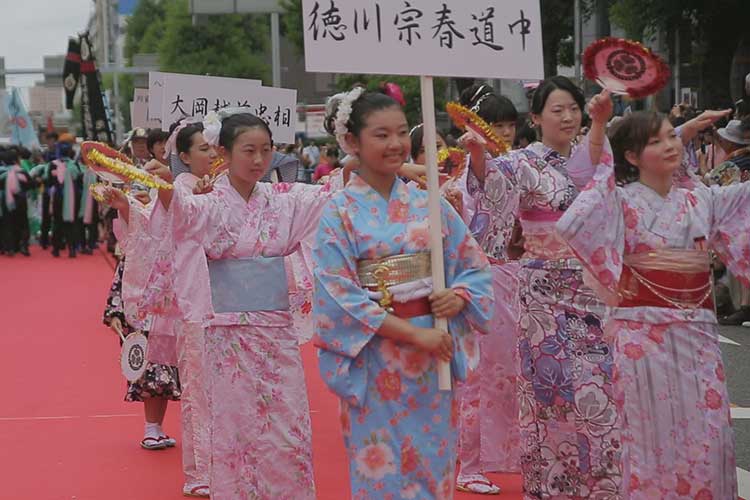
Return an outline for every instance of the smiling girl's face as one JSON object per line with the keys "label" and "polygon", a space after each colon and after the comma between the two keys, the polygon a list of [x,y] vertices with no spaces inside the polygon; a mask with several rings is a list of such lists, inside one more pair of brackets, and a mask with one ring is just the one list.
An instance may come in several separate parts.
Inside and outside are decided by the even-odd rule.
{"label": "smiling girl's face", "polygon": [[367,169],[381,175],[397,173],[410,154],[411,144],[409,133],[409,128],[405,114],[398,106],[394,106],[374,111],[368,114],[365,120],[365,125],[357,136],[350,133],[346,136],[360,160],[360,168]]}

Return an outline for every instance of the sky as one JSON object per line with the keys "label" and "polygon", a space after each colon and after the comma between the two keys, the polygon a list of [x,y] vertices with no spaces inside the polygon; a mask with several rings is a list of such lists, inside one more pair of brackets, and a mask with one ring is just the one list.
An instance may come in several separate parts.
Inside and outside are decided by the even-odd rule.
{"label": "sky", "polygon": [[[68,37],[72,36],[85,29],[94,7],[94,0],[0,0],[0,56],[5,58],[5,68],[42,68],[44,55],[62,55],[66,54]],[[43,75],[6,76],[6,87],[14,86],[27,87],[32,86],[35,81],[43,79]]]}

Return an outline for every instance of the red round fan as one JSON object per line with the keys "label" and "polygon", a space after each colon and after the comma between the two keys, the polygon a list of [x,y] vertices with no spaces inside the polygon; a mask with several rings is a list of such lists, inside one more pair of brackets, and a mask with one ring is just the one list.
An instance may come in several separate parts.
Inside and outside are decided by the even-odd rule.
{"label": "red round fan", "polygon": [[130,182],[128,176],[121,172],[115,172],[108,168],[95,158],[102,159],[102,157],[92,153],[92,151],[100,153],[106,158],[115,159],[126,165],[132,165],[132,160],[127,156],[104,143],[92,141],[84,141],[81,146],[81,158],[85,165],[96,173],[98,177],[105,181],[116,184]]}
{"label": "red round fan", "polygon": [[627,95],[632,98],[643,98],[659,92],[668,82],[670,75],[669,67],[662,59],[640,43],[628,40],[609,37],[595,41],[587,47],[583,55],[583,65],[586,78],[596,82],[601,86],[616,94]]}

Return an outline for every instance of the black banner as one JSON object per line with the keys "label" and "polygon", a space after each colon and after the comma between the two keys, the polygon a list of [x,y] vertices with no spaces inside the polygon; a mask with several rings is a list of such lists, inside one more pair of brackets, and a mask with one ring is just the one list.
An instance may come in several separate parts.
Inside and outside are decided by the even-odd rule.
{"label": "black banner", "polygon": [[80,36],[80,53],[81,57],[80,74],[82,113],[84,136],[85,140],[92,140],[114,144],[114,138],[108,114],[105,108],[100,75],[96,67],[95,58],[88,34]]}
{"label": "black banner", "polygon": [[74,38],[69,38],[68,50],[63,71],[63,81],[66,97],[66,109],[73,110],[75,92],[79,82],[81,70],[81,51],[80,42]]}

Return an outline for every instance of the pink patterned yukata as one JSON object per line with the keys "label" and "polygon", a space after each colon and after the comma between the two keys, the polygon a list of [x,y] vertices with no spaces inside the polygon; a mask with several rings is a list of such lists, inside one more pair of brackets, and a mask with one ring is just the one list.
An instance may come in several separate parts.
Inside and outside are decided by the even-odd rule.
{"label": "pink patterned yukata", "polygon": [[[664,197],[638,181],[622,187],[616,186],[611,154],[606,152],[592,182],[556,226],[584,264],[592,280],[614,306],[605,334],[614,344],[616,402],[622,417],[623,449],[623,497],[634,500],[671,499],[729,500],[737,498],[734,442],[724,368],[720,352],[715,314],[709,304],[711,292],[707,248],[713,249],[732,272],[746,284],[750,278],[750,183],[725,188],[697,186],[692,190],[675,187]],[[706,275],[702,286],[678,284],[699,270]],[[642,298],[653,293],[660,300],[647,302]],[[625,302],[633,293],[641,298],[636,303]]]}
{"label": "pink patterned yukata", "polygon": [[[126,267],[126,274],[133,285],[140,283],[141,292],[126,301],[126,308],[134,314],[151,314],[153,318],[153,330],[156,334],[149,337],[148,359],[152,362],[176,365],[179,371],[181,390],[182,459],[186,485],[207,485],[209,481],[210,453],[209,411],[204,364],[204,329],[200,321],[188,321],[191,300],[202,289],[196,284],[209,278],[205,256],[200,246],[189,240],[178,246],[174,243],[172,214],[165,212],[154,191],[151,203],[145,207],[136,201],[131,201],[130,232],[132,240],[128,245],[138,256],[136,268]],[[191,193],[197,178],[188,173],[178,175],[173,188],[182,191],[184,195]],[[173,272],[167,275],[164,269],[168,269]]]}
{"label": "pink patterned yukata", "polygon": [[[495,300],[495,310],[488,334],[479,336],[480,354],[479,367],[471,372],[461,391],[461,412],[459,450],[459,469],[462,475],[490,472],[520,472],[520,442],[518,418],[517,376],[518,366],[518,279],[519,263],[509,261],[507,250],[512,234],[519,207],[519,192],[505,176],[491,176],[486,179],[483,191],[477,185],[467,190],[467,180],[476,183],[476,177],[463,175],[465,204],[467,197],[472,200],[472,218],[469,222],[469,228],[490,260]],[[476,199],[469,196],[469,191],[479,194]]]}
{"label": "pink patterned yukata", "polygon": [[[495,184],[494,178],[504,176],[518,189],[520,197],[520,219],[525,240],[524,257],[520,262],[519,283],[520,314],[518,352],[520,364],[518,382],[521,467],[525,499],[594,498],[600,500],[619,499],[621,478],[620,461],[621,441],[612,383],[612,349],[603,335],[606,308],[593,290],[584,285],[582,267],[555,231],[555,224],[594,174],[595,166],[590,163],[587,136],[582,143],[574,148],[569,159],[538,142],[487,162],[483,191]],[[492,194],[471,192],[475,198]],[[469,186],[473,192],[479,184],[470,182]]]}
{"label": "pink patterned yukata", "polygon": [[[186,297],[190,300],[189,320],[201,319],[208,325],[206,333],[206,362],[211,420],[211,495],[214,500],[270,498],[282,500],[313,499],[315,495],[312,466],[311,429],[309,408],[297,333],[290,310],[226,313],[214,313],[209,279],[197,281],[194,295]],[[199,245],[209,260],[242,259],[289,256],[298,250],[300,243],[313,232],[333,185],[321,186],[278,187],[258,182],[248,201],[244,200],[224,176],[216,182],[213,192],[203,195],[193,195],[179,189],[175,191],[170,211],[174,217],[175,241],[177,245]]]}

